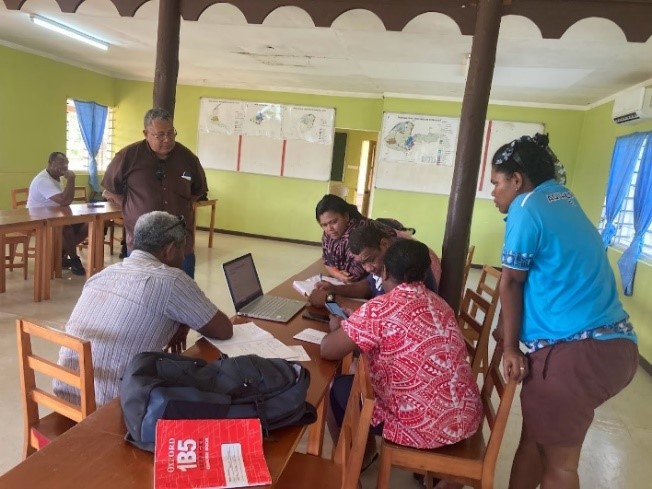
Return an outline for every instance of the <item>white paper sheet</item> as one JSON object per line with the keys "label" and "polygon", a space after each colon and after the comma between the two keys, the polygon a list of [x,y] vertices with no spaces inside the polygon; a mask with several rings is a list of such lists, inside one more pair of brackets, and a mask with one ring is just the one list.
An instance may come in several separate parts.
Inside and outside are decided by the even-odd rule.
{"label": "white paper sheet", "polygon": [[310,361],[311,359],[307,352],[306,351],[303,346],[299,345],[288,345],[288,349],[289,347],[295,354],[295,356],[287,360],[298,361]]}
{"label": "white paper sheet", "polygon": [[327,333],[322,331],[316,330],[312,328],[307,328],[302,331],[292,338],[316,344],[321,344],[322,339]]}

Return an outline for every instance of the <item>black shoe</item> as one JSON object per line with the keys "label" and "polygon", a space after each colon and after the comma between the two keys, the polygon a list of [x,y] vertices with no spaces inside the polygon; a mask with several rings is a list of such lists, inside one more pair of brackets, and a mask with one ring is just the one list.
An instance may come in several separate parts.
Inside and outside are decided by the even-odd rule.
{"label": "black shoe", "polygon": [[71,271],[73,274],[81,276],[86,275],[86,271],[82,264],[80,258],[76,257],[69,260],[71,261],[70,267]]}
{"label": "black shoe", "polygon": [[[420,473],[413,473],[413,477],[418,483],[420,487],[426,487],[425,475]],[[433,477],[432,479],[433,483],[433,487],[437,485],[440,480],[440,479]]]}
{"label": "black shoe", "polygon": [[62,267],[63,269],[67,269],[71,267],[72,261],[71,259],[67,257],[63,257],[62,260]]}

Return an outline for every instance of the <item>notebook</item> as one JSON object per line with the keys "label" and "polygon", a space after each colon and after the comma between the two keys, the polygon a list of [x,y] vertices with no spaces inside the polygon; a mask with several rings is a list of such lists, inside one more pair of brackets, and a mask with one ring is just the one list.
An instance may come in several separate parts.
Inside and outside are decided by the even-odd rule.
{"label": "notebook", "polygon": [[223,264],[226,280],[237,314],[243,316],[280,322],[287,322],[305,306],[305,302],[297,300],[270,295],[264,295],[257,271],[254,264],[252,255],[249,253]]}

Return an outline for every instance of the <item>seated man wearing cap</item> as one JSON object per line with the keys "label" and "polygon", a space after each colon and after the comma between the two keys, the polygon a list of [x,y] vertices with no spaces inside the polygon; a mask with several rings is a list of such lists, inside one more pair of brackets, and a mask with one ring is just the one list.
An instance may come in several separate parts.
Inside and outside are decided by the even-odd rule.
{"label": "seated man wearing cap", "polygon": [[[120,380],[130,360],[139,352],[167,349],[175,353],[184,350],[186,334],[189,327],[208,337],[226,339],[233,335],[233,327],[228,317],[212,303],[193,280],[181,270],[186,238],[186,228],[182,219],[162,211],[155,211],[143,215],[137,220],[134,231],[133,252],[123,261],[112,265],[88,279],[66,326],[66,333],[91,341],[95,383],[95,396],[98,407],[117,397]],[[53,386],[56,395],[72,402],[79,402],[79,391],[55,379]],[[74,370],[79,368],[77,354],[66,348],[61,348],[58,364]]]}

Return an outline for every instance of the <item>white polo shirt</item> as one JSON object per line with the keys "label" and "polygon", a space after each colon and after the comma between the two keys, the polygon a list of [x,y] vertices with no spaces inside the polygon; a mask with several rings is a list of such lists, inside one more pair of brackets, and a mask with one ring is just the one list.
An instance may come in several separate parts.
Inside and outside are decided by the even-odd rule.
{"label": "white polo shirt", "polygon": [[44,169],[34,178],[30,184],[28,198],[26,206],[27,208],[50,207],[59,206],[59,204],[52,200],[51,197],[62,192],[63,190],[61,182],[51,177],[49,173]]}

